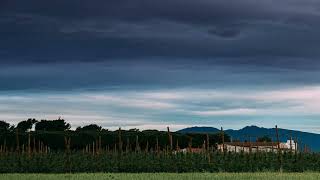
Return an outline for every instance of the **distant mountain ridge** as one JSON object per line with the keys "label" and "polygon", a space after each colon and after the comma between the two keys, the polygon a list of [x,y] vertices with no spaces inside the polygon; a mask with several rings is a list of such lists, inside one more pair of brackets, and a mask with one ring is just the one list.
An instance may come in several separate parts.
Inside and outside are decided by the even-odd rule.
{"label": "distant mountain ridge", "polygon": [[[294,141],[297,137],[298,144],[299,142],[300,147],[304,147],[304,145],[308,145],[311,149],[313,151],[320,151],[320,134],[305,132],[293,130],[278,128],[279,138],[281,142],[283,142],[289,139],[290,139],[291,136]],[[225,133],[231,136],[232,139],[236,139],[241,141],[248,140],[251,138],[251,141],[255,141],[257,137],[261,137],[266,135],[273,139],[275,142],[276,140],[276,132],[275,128],[265,128],[252,125],[253,126],[247,126],[241,129],[237,130],[227,129],[229,130],[224,130]],[[177,132],[182,133],[215,133],[220,132],[220,130],[216,128],[212,127],[200,127],[194,126],[196,127],[190,127],[183,129],[177,131]]]}

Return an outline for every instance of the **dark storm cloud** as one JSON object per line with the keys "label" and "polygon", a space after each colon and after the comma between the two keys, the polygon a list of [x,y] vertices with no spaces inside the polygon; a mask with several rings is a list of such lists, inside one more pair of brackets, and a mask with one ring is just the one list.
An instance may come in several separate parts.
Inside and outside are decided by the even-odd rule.
{"label": "dark storm cloud", "polygon": [[313,131],[319,125],[320,53],[320,0],[314,0],[0,0],[0,117],[15,122],[30,116],[40,119],[51,119],[61,116],[76,125],[81,125],[89,119],[106,126],[138,128],[180,127],[196,125],[227,126],[231,128],[237,128],[252,124],[271,127],[275,124],[285,128],[299,128]]}
{"label": "dark storm cloud", "polygon": [[[318,35],[319,25],[318,21],[319,13],[317,8],[320,2],[309,0],[303,2],[289,0],[275,1],[271,0],[263,1],[257,1],[245,0],[241,1],[205,0],[196,1],[190,0],[167,0],[163,1],[149,0],[141,0],[131,1],[127,0],[107,1],[98,0],[90,1],[83,0],[55,1],[42,1],[38,0],[24,1],[9,0],[11,1],[2,1],[1,10],[1,37],[2,41],[0,45],[9,59],[26,59],[21,61],[51,61],[65,61],[75,59],[87,61],[116,58],[161,56],[169,58],[186,57],[193,58],[202,57],[206,58],[238,56],[251,57],[262,56],[284,56],[315,57],[319,56],[318,46],[320,39]],[[30,55],[36,59],[28,58]]]}
{"label": "dark storm cloud", "polygon": [[[243,79],[253,77],[251,84],[260,83],[277,84],[274,79],[292,83],[317,83],[315,76],[320,65],[318,59],[320,55],[320,37],[318,33],[320,29],[320,25],[318,21],[320,14],[319,8],[320,2],[315,0],[307,0],[302,2],[298,0],[269,0],[263,1],[239,0],[165,0],[161,1],[153,0],[67,0],[48,1],[38,0],[21,1],[15,0],[1,0],[0,5],[0,52],[1,70],[7,70],[0,73],[1,90],[14,89],[33,88],[38,86],[54,88],[77,88],[104,85],[113,86],[131,84],[168,85],[184,86],[194,84],[209,84],[215,82],[235,84],[247,84]],[[219,76],[231,72],[241,71],[242,79],[231,76],[223,79],[212,79],[212,76]],[[38,73],[32,77],[20,71],[33,65],[38,66],[33,70]],[[193,67],[210,68],[204,73],[198,73],[195,77]],[[163,63],[156,72],[148,71],[151,63],[157,65]],[[137,71],[129,71],[131,63],[142,67]],[[100,69],[97,64],[109,65],[111,70]],[[90,63],[91,70],[84,67],[83,63]],[[65,64],[72,65],[74,69],[68,69]],[[219,67],[218,72],[208,71]],[[271,73],[274,80],[268,79]],[[124,62],[119,64],[114,66],[115,62]],[[157,77],[150,77],[157,73]],[[305,77],[299,76],[300,72]],[[46,73],[45,77],[40,75]]]}

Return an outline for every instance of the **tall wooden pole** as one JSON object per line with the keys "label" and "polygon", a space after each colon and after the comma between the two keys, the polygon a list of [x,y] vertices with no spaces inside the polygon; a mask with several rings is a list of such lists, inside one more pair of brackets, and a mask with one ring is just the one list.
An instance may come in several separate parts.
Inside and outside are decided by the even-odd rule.
{"label": "tall wooden pole", "polygon": [[206,147],[207,151],[209,151],[210,145],[209,140],[209,136],[210,135],[206,134],[206,139],[207,145],[206,143],[207,146]]}
{"label": "tall wooden pole", "polygon": [[156,151],[158,155],[159,153],[159,146],[158,137],[156,137]]}
{"label": "tall wooden pole", "polygon": [[171,152],[173,148],[172,135],[171,135],[169,127],[167,127],[168,135],[169,142],[170,146],[170,150]]}
{"label": "tall wooden pole", "polygon": [[7,151],[7,147],[6,143],[7,145],[6,141],[6,137],[4,140],[4,148],[3,146],[4,150],[4,153],[8,152]]}
{"label": "tall wooden pole", "polygon": [[277,143],[278,152],[280,152],[280,143],[279,139],[278,128],[276,124],[275,129],[276,133]]}
{"label": "tall wooden pole", "polygon": [[102,151],[102,147],[101,149],[102,146],[102,143],[101,136],[99,136],[99,153],[103,152]]}
{"label": "tall wooden pole", "polygon": [[277,124],[275,127],[277,139],[278,150],[279,160],[280,168],[280,172],[282,172],[282,153],[280,147],[280,145],[279,136]]}
{"label": "tall wooden pole", "polygon": [[17,127],[16,130],[16,150],[18,153],[20,149],[19,144],[19,132]]}
{"label": "tall wooden pole", "polygon": [[31,135],[29,131],[28,136],[28,156],[30,159],[31,155]]}
{"label": "tall wooden pole", "polygon": [[93,141],[92,148],[92,154],[95,155],[95,141]]}
{"label": "tall wooden pole", "polygon": [[118,137],[118,141],[119,151],[121,154],[122,150],[122,144],[121,133],[121,129],[119,126]]}
{"label": "tall wooden pole", "polygon": [[130,141],[128,137],[127,139],[126,148],[126,152],[129,152],[130,148],[131,150],[130,145]]}
{"label": "tall wooden pole", "polygon": [[222,150],[224,153],[225,147],[224,142],[225,144],[224,139],[224,134],[223,127],[221,127],[221,131],[222,143]]}
{"label": "tall wooden pole", "polygon": [[297,139],[296,137],[294,142],[295,144],[295,154],[297,154],[298,146]]}
{"label": "tall wooden pole", "polygon": [[136,152],[140,151],[139,141],[138,134],[136,137]]}
{"label": "tall wooden pole", "polygon": [[290,152],[292,153],[293,148],[292,145],[292,136],[290,136]]}
{"label": "tall wooden pole", "polygon": [[147,140],[145,151],[145,153],[148,153],[149,151],[149,142]]}
{"label": "tall wooden pole", "polygon": [[188,146],[190,154],[192,151],[192,137],[189,137],[189,141]]}
{"label": "tall wooden pole", "polygon": [[272,150],[272,154],[274,151],[274,145],[273,136],[271,139],[271,143],[272,147],[271,145]]}
{"label": "tall wooden pole", "polygon": [[176,145],[176,151],[178,152],[180,148],[179,147],[179,143],[177,138]]}
{"label": "tall wooden pole", "polygon": [[36,141],[34,136],[33,141],[33,152],[36,153],[37,152],[36,149]]}
{"label": "tall wooden pole", "polygon": [[252,151],[251,137],[250,135],[249,137],[249,153],[253,152]]}

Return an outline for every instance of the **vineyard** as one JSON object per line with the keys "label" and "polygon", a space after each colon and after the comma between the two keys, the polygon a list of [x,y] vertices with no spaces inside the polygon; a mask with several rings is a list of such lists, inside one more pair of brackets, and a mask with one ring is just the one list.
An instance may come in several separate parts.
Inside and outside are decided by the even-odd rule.
{"label": "vineyard", "polygon": [[97,154],[91,154],[80,152],[57,152],[53,153],[39,153],[30,155],[26,154],[8,153],[0,155],[0,173],[63,173],[70,172],[74,173],[79,172],[165,172],[229,172],[260,172],[269,171],[300,172],[311,171],[320,172],[320,154],[314,153],[297,153],[299,154],[287,153],[280,154],[274,153],[255,153],[251,154],[245,153],[222,153],[218,152],[202,153],[189,153],[185,154],[181,153],[175,154],[167,152],[156,153],[154,152],[125,152],[121,153],[109,152],[101,152]]}
{"label": "vineyard", "polygon": [[[281,171],[286,172],[303,172],[307,171],[320,172],[320,153],[314,153],[299,150],[291,151],[281,149],[271,152],[244,152],[236,153],[218,150],[217,145],[223,143],[230,142],[230,137],[222,131],[214,134],[185,134],[170,132],[169,127],[167,132],[154,130],[140,131],[136,129],[128,130],[119,129],[115,131],[103,130],[96,126],[90,125],[94,130],[90,129],[80,128],[74,131],[66,129],[59,129],[60,127],[64,128],[66,123],[62,120],[50,121],[50,126],[45,127],[43,124],[37,125],[35,131],[28,131],[18,127],[10,129],[5,123],[7,129],[2,129],[0,136],[0,173],[51,173],[108,172],[112,173],[123,172],[134,173],[141,172],[169,172],[173,173],[190,172],[255,172],[270,171],[277,172]],[[60,123],[60,126],[53,126],[51,122]],[[38,128],[42,126],[46,128]]]}
{"label": "vineyard", "polygon": [[45,174],[41,173],[37,174],[0,174],[0,179],[7,180],[19,180],[23,179],[42,180],[44,179],[49,180],[88,180],[86,179],[99,180],[103,179],[106,180],[168,180],[205,180],[235,180],[233,179],[242,180],[252,179],[267,180],[318,180],[320,177],[320,173],[313,173],[309,172],[305,173],[290,173],[268,172],[261,172],[257,173],[77,173],[69,174],[71,173],[63,174]]}

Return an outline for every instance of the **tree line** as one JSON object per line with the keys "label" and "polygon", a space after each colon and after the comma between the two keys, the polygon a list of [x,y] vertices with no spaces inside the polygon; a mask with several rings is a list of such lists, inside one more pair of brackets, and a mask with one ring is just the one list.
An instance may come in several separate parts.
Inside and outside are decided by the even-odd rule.
{"label": "tree line", "polygon": [[[128,150],[135,150],[138,144],[140,149],[155,150],[155,146],[161,149],[171,149],[192,147],[196,148],[200,148],[208,141],[213,150],[216,148],[216,144],[222,143],[224,137],[224,142],[230,142],[230,136],[222,133],[208,134],[184,134],[176,132],[165,131],[132,129],[126,130],[120,129],[113,131],[103,128],[96,124],[91,124],[80,127],[78,127],[74,130],[71,129],[71,125],[61,118],[55,120],[44,120],[28,119],[20,122],[15,126],[10,124],[5,121],[0,121],[0,145],[4,145],[7,146],[8,150],[14,151],[30,143],[36,146],[41,143],[50,148],[51,151],[63,151],[66,147],[66,138],[70,140],[69,145],[71,150],[82,150],[90,144],[99,143],[102,148]],[[119,143],[121,140],[121,146]]]}

